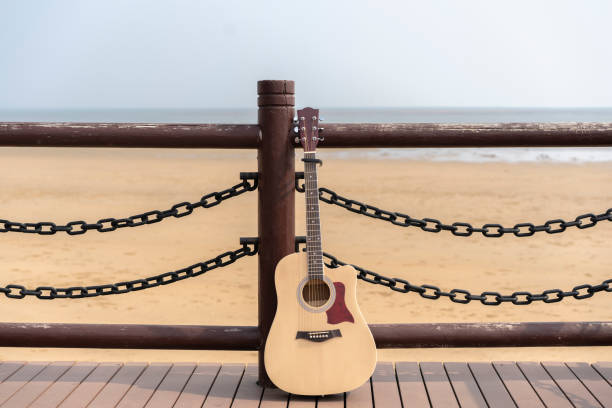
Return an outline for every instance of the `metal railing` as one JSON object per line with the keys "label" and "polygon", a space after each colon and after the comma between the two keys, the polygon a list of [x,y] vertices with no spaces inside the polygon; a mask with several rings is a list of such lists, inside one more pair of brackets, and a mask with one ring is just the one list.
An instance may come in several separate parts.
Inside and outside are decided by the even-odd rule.
{"label": "metal railing", "polygon": [[[179,326],[145,325],[0,323],[0,346],[182,349],[259,350],[260,382],[269,384],[263,361],[263,346],[276,310],[274,271],[278,260],[295,251],[295,143],[290,131],[294,114],[294,81],[258,81],[258,123],[251,125],[213,125],[98,123],[0,123],[0,146],[158,148],[242,148],[258,150],[258,223],[259,261],[258,326]],[[499,124],[325,124],[324,139],[319,148],[346,147],[488,147],[543,146],[612,146],[612,123],[503,123]],[[524,323],[370,324],[378,348],[433,347],[579,346],[612,345],[612,322],[529,322]]]}

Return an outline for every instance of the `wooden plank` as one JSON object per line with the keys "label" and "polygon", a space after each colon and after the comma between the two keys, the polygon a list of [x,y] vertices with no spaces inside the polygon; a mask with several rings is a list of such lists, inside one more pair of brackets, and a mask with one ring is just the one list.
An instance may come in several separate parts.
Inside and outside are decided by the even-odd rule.
{"label": "wooden plank", "polygon": [[20,368],[22,367],[24,363],[22,362],[4,362],[0,364],[0,383],[10,376]]}
{"label": "wooden plank", "polygon": [[612,386],[589,365],[588,363],[574,362],[572,363],[566,363],[566,364],[574,374],[599,402],[603,407],[612,407]]}
{"label": "wooden plank", "polygon": [[100,363],[76,388],[59,406],[63,408],[85,408],[99,392],[106,385],[122,366],[122,363]]}
{"label": "wooden plank", "polygon": [[469,363],[468,365],[475,379],[478,384],[485,399],[489,405],[496,408],[515,407],[516,406],[501,380],[490,363],[479,362],[475,363]]}
{"label": "wooden plank", "polygon": [[418,363],[414,362],[396,362],[395,367],[401,399],[404,405],[407,405],[409,401],[411,407],[420,408],[429,408],[430,404],[426,389]]}
{"label": "wooden plank", "polygon": [[69,369],[74,365],[74,362],[53,362],[47,366],[26,384],[9,398],[4,404],[9,407],[26,407],[31,403],[42,393],[49,387]]}
{"label": "wooden plank", "polygon": [[594,364],[593,363],[593,367],[611,386],[612,384],[612,362],[598,362]]}
{"label": "wooden plank", "polygon": [[547,407],[572,408],[572,405],[565,395],[554,381],[539,363],[535,362],[520,362],[516,364],[524,375],[540,398]]}
{"label": "wooden plank", "polygon": [[373,401],[372,386],[371,379],[368,379],[366,382],[356,389],[346,393],[345,402],[346,408],[373,408]]}
{"label": "wooden plank", "polygon": [[88,408],[103,408],[114,407],[123,397],[142,373],[148,366],[146,363],[126,363],[113,377],[99,393],[90,404]]}
{"label": "wooden plank", "polygon": [[201,407],[205,400],[220,370],[221,365],[217,363],[215,364],[198,364],[182,392],[174,407],[178,408],[195,407]]}
{"label": "wooden plank", "polygon": [[333,394],[322,396],[317,398],[317,403],[316,408],[344,408],[345,402],[345,393],[341,393],[339,394]]}
{"label": "wooden plank", "polygon": [[251,365],[244,370],[244,365],[229,364],[220,368],[219,364],[145,364],[126,364],[125,368],[118,363],[76,363],[31,363],[7,362],[0,364],[0,404],[7,406],[28,406],[32,408],[63,407],[85,407],[91,402],[92,407],[115,406],[118,402],[121,407],[146,405],[151,408],[192,406],[241,408],[272,407],[305,408],[358,407],[400,407],[402,401],[412,407],[427,407],[431,397],[431,406],[485,407],[487,402],[492,407],[516,406],[529,407],[612,407],[612,362],[602,362],[591,365],[584,363],[520,363],[507,362],[483,363],[422,363],[398,362],[394,371],[392,363],[379,363],[371,380],[352,392],[318,398],[313,397],[289,396],[283,391],[272,389],[264,390],[257,385],[257,365]]}
{"label": "wooden plank", "polygon": [[545,369],[561,389],[569,400],[576,406],[581,407],[593,407],[600,408],[601,406],[597,400],[593,396],[564,363],[558,362],[543,362],[542,364]]}
{"label": "wooden plank", "polygon": [[375,407],[393,408],[402,406],[399,391],[399,389],[395,375],[395,371],[392,363],[388,362],[379,362],[376,366],[375,370],[372,376],[372,392]]}
{"label": "wooden plank", "polygon": [[258,378],[258,364],[248,364],[244,373],[235,396],[232,408],[258,408],[260,403],[263,391],[263,388],[257,384]]}
{"label": "wooden plank", "polygon": [[291,394],[289,399],[288,408],[316,408],[317,398],[312,396],[307,396],[295,395]]}
{"label": "wooden plank", "polygon": [[151,363],[139,377],[121,400],[117,406],[119,408],[142,407],[145,405],[169,371],[173,364],[165,363]]}
{"label": "wooden plank", "polygon": [[459,403],[462,408],[486,408],[487,405],[477,384],[467,364],[463,362],[449,362],[444,364],[447,374]]}
{"label": "wooden plank", "polygon": [[223,364],[204,402],[203,408],[229,408],[231,404],[239,383],[243,374],[245,368],[245,364]]}
{"label": "wooden plank", "polygon": [[53,408],[58,406],[70,393],[76,389],[79,385],[98,365],[98,363],[82,362],[77,362],[68,370],[54,383],[41,394],[28,408]]}
{"label": "wooden plank", "polygon": [[514,362],[494,362],[493,365],[498,374],[515,403],[520,407],[525,407],[546,408],[539,397],[525,377],[518,368]]}
{"label": "wooden plank", "polygon": [[164,379],[159,385],[147,403],[145,407],[156,408],[169,408],[173,406],[196,367],[196,363],[176,363],[171,368]]}
{"label": "wooden plank", "polygon": [[4,403],[8,399],[41,371],[50,363],[46,362],[32,362],[24,365],[1,383],[0,386],[0,404]]}
{"label": "wooden plank", "polygon": [[275,388],[264,388],[260,408],[283,408],[287,407],[289,399],[289,394],[279,389]]}
{"label": "wooden plank", "polygon": [[420,364],[420,368],[423,378],[431,403],[431,407],[459,407],[457,400],[442,363],[436,362],[425,362]]}

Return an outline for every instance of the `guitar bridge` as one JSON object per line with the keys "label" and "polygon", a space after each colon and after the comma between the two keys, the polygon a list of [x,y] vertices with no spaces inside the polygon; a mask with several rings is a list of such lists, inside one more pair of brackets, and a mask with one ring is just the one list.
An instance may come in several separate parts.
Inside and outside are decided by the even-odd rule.
{"label": "guitar bridge", "polygon": [[334,330],[316,331],[298,331],[296,335],[296,339],[304,339],[309,341],[318,342],[322,342],[330,339],[336,337],[342,337],[341,333],[339,329]]}

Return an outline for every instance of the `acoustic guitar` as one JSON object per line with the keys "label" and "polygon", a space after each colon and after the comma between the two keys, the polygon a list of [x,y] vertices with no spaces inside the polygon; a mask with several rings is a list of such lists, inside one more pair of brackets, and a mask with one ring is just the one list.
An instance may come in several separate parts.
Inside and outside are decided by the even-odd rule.
{"label": "acoustic guitar", "polygon": [[377,357],[375,342],[357,303],[356,294],[356,270],[349,265],[331,269],[324,266],[322,254],[317,181],[317,164],[322,164],[315,154],[319,138],[318,109],[306,108],[298,111],[300,141],[304,150],[304,163],[307,235],[306,252],[290,254],[280,260],[275,269],[275,282],[278,304],[275,316],[265,345],[264,362],[269,377],[277,387],[289,393],[303,395],[324,395],[346,392],[361,386],[373,373]]}

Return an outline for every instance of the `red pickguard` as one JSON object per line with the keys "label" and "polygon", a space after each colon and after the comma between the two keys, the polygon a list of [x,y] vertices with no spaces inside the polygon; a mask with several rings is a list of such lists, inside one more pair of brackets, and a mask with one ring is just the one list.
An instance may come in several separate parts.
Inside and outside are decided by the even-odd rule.
{"label": "red pickguard", "polygon": [[346,306],[345,301],[345,287],[343,283],[339,282],[333,282],[335,289],[336,295],[334,303],[326,312],[327,314],[327,324],[338,324],[344,322],[349,322],[354,323],[354,319],[352,315]]}

